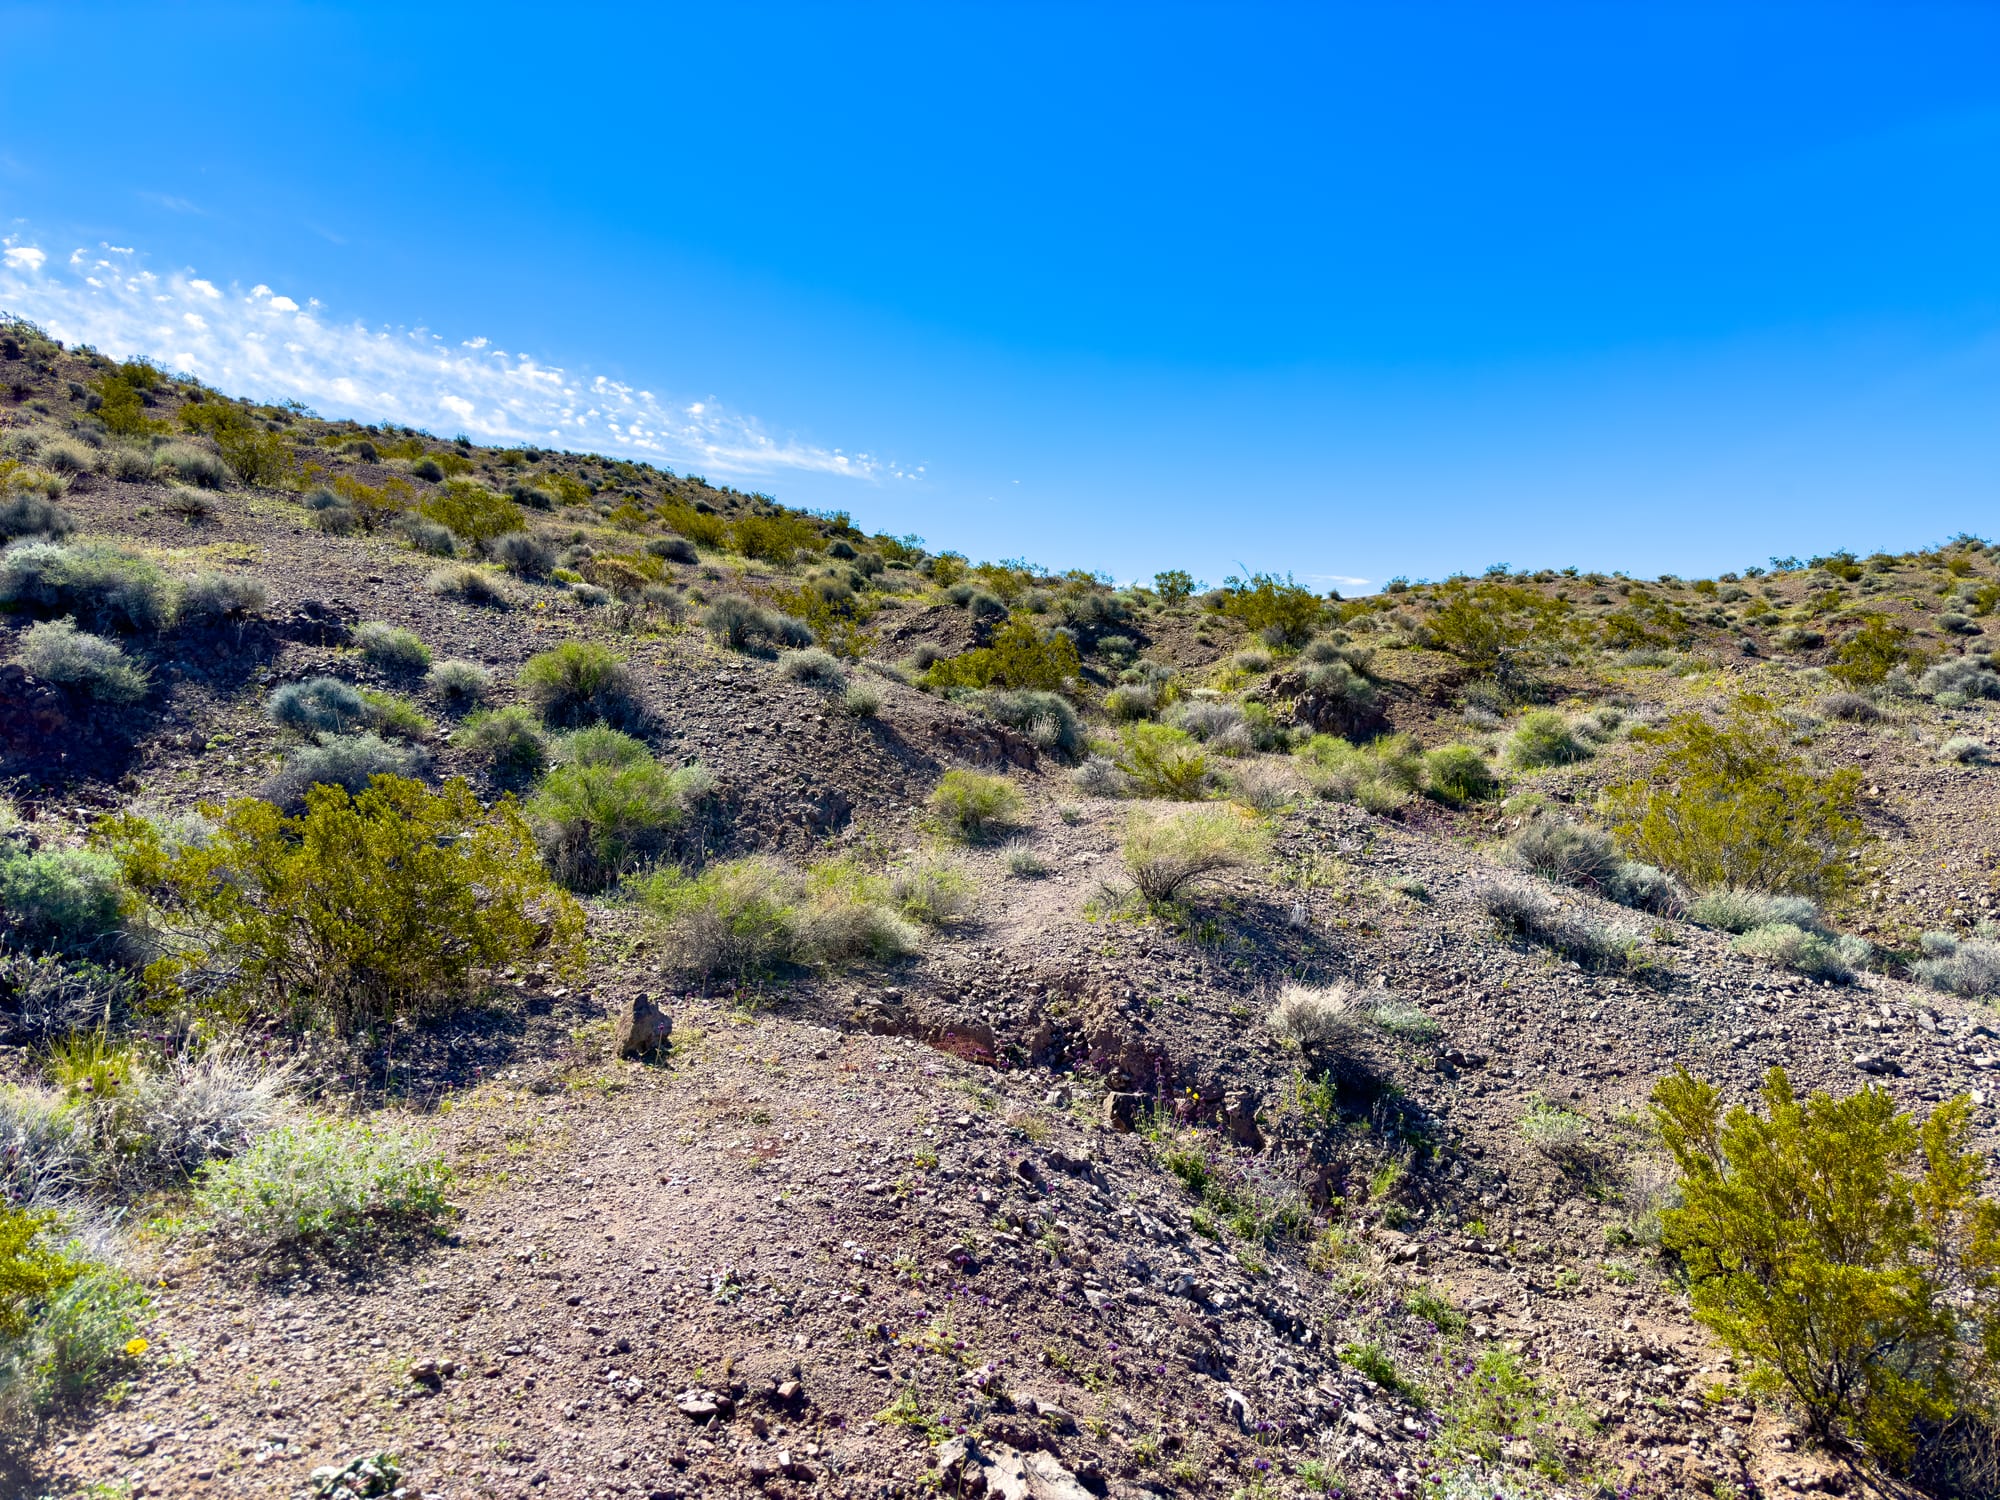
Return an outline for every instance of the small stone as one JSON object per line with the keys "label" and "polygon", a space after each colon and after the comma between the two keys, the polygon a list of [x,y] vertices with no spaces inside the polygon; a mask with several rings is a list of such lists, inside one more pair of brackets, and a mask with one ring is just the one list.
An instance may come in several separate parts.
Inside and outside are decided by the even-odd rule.
{"label": "small stone", "polygon": [[1134,1130],[1143,1096],[1135,1092],[1114,1091],[1106,1094],[1103,1105],[1102,1122],[1105,1128],[1121,1133],[1129,1133]]}

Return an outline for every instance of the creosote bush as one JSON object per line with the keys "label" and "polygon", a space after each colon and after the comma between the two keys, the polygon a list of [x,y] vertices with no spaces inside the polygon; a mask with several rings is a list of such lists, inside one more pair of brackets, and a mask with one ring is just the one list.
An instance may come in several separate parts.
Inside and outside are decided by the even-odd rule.
{"label": "creosote bush", "polygon": [[1970,1101],[1962,1096],[1938,1105],[1922,1123],[1899,1111],[1888,1091],[1872,1086],[1841,1099],[1821,1092],[1799,1100],[1782,1068],[1772,1068],[1764,1084],[1761,1114],[1740,1105],[1724,1111],[1721,1089],[1680,1070],[1656,1084],[1651,1100],[1655,1121],[1678,1170],[1682,1204],[1662,1213],[1663,1241],[1689,1277],[1695,1317],[1745,1365],[1751,1390],[1789,1400],[1821,1439],[1858,1440],[1892,1466],[1909,1460],[1920,1424],[1942,1424],[1967,1402],[1978,1402],[1993,1348],[2000,1347],[2000,1204],[1979,1194],[1987,1167],[1974,1142]]}
{"label": "creosote bush", "polygon": [[1218,806],[1154,813],[1134,809],[1125,824],[1122,853],[1125,866],[1139,894],[1150,907],[1182,902],[1197,885],[1224,871],[1260,863],[1269,852],[1269,832],[1254,819],[1235,807]]}
{"label": "creosote bush", "polygon": [[634,728],[645,718],[632,674],[624,659],[599,643],[570,640],[553,649],[531,657],[520,673],[520,683],[529,700],[552,728],[575,728],[600,722],[619,728]]}
{"label": "creosote bush", "polygon": [[947,771],[926,802],[941,831],[951,838],[972,842],[992,837],[1020,823],[1026,805],[1017,787],[1008,777],[963,769]]}
{"label": "creosote bush", "polygon": [[1774,893],[1824,897],[1840,893],[1853,879],[1848,857],[1868,837],[1857,811],[1862,775],[1851,767],[1823,773],[1811,769],[1792,748],[1790,731],[1768,700],[1746,693],[1719,723],[1700,713],[1679,714],[1660,727],[1636,729],[1633,738],[1663,751],[1648,778],[1610,787],[1606,799],[1619,820],[1614,831],[1622,848],[1700,890],[1731,886]]}
{"label": "creosote bush", "polygon": [[342,1031],[455,1007],[473,976],[539,955],[569,966],[578,960],[583,922],[580,907],[550,881],[537,856],[532,830],[509,798],[484,811],[466,783],[454,780],[435,794],[416,782],[383,775],[356,797],[335,786],[308,790],[304,815],[288,818],[260,798],[202,807],[215,832],[201,844],[170,845],[156,824],[128,814],[102,824],[98,837],[142,901],[162,955],[145,971],[149,984],[230,1014],[260,1011]]}
{"label": "creosote bush", "polygon": [[1142,721],[1123,725],[1110,755],[1111,760],[1133,796],[1193,801],[1205,798],[1214,787],[1218,776],[1206,749],[1187,732],[1167,725]]}
{"label": "creosote bush", "polygon": [[74,689],[95,702],[119,705],[140,702],[149,691],[149,677],[145,668],[131,661],[115,642],[77,629],[73,622],[66,619],[39,622],[23,635],[20,646],[20,662],[34,677]]}

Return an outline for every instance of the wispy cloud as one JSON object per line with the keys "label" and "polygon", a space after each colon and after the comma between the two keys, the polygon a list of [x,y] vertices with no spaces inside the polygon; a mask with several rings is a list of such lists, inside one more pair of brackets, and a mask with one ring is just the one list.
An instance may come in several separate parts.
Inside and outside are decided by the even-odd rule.
{"label": "wispy cloud", "polygon": [[773,436],[755,419],[713,400],[670,397],[610,379],[540,363],[530,354],[497,348],[486,336],[453,340],[423,327],[375,327],[334,317],[318,300],[281,293],[268,286],[219,285],[188,270],[152,271],[133,249],[102,244],[63,255],[17,234],[0,241],[0,308],[31,319],[66,341],[87,343],[119,358],[143,355],[231,392],[304,403],[326,414],[394,422],[496,442],[539,442],[558,447],[609,452],[742,475],[802,471],[875,479],[919,477],[919,472],[863,452],[828,449]]}

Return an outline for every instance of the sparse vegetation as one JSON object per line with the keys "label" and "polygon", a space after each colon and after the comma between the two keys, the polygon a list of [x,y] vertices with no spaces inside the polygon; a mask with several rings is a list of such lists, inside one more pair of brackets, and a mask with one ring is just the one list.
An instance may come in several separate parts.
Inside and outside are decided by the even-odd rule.
{"label": "sparse vegetation", "polygon": [[369,661],[391,672],[414,674],[426,670],[431,664],[431,653],[418,636],[410,630],[378,621],[363,622],[354,632],[355,644]]}
{"label": "sparse vegetation", "polygon": [[626,741],[636,753],[630,756],[590,755],[588,744],[549,773],[524,808],[550,869],[571,889],[598,891],[666,852],[690,810],[713,786],[708,772],[698,764],[669,769],[658,764],[636,741]]}
{"label": "sparse vegetation", "polygon": [[35,677],[73,689],[94,702],[115,705],[138,703],[149,691],[149,675],[143,667],[131,661],[115,642],[77,629],[69,619],[41,621],[25,632],[20,644],[20,662]]}
{"label": "sparse vegetation", "polygon": [[1252,818],[1232,807],[1219,806],[1156,814],[1134,810],[1125,824],[1122,853],[1126,868],[1143,900],[1155,907],[1181,901],[1199,884],[1218,874],[1260,862],[1268,854],[1269,834]]}
{"label": "sparse vegetation", "polygon": [[585,641],[568,641],[553,649],[531,657],[520,672],[522,690],[552,728],[575,728],[599,722],[618,728],[635,728],[645,717],[632,674],[624,659],[601,644]]}
{"label": "sparse vegetation", "polygon": [[1025,806],[1019,790],[1008,777],[956,768],[944,774],[926,802],[940,829],[950,837],[971,843],[990,838],[1018,824]]}
{"label": "sparse vegetation", "polygon": [[383,1234],[428,1229],[446,1218],[452,1173],[423,1137],[393,1127],[322,1118],[311,1118],[263,1132],[238,1154],[206,1165],[194,1189],[188,1225],[241,1252],[260,1253],[300,1245],[352,1250]]}

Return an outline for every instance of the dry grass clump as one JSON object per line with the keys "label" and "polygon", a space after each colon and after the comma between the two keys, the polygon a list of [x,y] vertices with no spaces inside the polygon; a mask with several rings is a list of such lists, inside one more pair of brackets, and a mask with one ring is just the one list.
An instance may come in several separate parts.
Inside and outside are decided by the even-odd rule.
{"label": "dry grass clump", "polygon": [[512,593],[488,571],[475,566],[461,565],[438,570],[429,575],[425,582],[427,590],[441,597],[455,598],[469,604],[485,607],[506,608],[514,602]]}
{"label": "dry grass clump", "polygon": [[1218,805],[1159,814],[1135,810],[1126,822],[1122,858],[1138,892],[1148,905],[1156,907],[1180,901],[1201,883],[1225,871],[1260,863],[1268,854],[1270,839],[1266,828],[1240,810]]}

